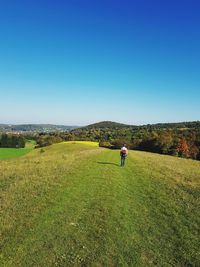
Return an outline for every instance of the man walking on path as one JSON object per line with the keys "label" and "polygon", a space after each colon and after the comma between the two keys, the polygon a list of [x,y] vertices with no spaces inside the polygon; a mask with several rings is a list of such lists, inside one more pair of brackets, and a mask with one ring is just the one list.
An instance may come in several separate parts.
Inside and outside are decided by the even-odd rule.
{"label": "man walking on path", "polygon": [[126,144],[124,144],[120,151],[121,161],[121,166],[124,166],[125,164],[125,160],[128,154],[128,149],[126,148]]}

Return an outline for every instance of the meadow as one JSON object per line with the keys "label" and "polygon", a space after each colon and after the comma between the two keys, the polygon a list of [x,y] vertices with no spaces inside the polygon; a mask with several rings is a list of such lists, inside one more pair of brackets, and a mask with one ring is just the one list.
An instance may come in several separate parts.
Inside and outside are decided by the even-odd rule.
{"label": "meadow", "polygon": [[199,227],[200,223],[199,204],[200,189],[199,185],[200,175],[200,162],[192,160],[184,159],[138,151],[130,151],[125,168],[119,166],[119,151],[100,148],[94,143],[72,142],[56,144],[42,149],[34,149],[24,156],[14,159],[0,161],[1,219],[0,229],[1,233],[0,244],[1,251],[0,260],[2,267],[53,266],[142,266],[199,266],[200,262],[199,247]]}
{"label": "meadow", "polygon": [[31,151],[34,147],[35,143],[36,142],[32,140],[28,140],[26,143],[26,144],[25,148],[0,148],[0,160],[9,159],[15,158],[18,157],[25,155]]}

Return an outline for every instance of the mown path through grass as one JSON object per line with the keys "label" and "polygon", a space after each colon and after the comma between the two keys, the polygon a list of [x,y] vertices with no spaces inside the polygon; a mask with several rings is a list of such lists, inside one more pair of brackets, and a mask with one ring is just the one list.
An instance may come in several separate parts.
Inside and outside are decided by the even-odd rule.
{"label": "mown path through grass", "polygon": [[8,197],[3,199],[8,201],[3,206],[4,216],[4,223],[10,219],[7,226],[3,225],[3,233],[2,258],[3,266],[26,266],[190,266],[198,265],[197,245],[198,239],[198,225],[199,221],[197,204],[199,193],[197,185],[200,166],[198,162],[184,160],[139,152],[131,152],[124,168],[119,167],[119,152],[95,148],[86,150],[81,146],[68,145],[68,149],[71,153],[61,154],[59,145],[57,145],[51,156],[47,156],[48,150],[44,153],[22,161],[26,166],[27,180],[18,167],[14,177],[10,178],[9,182],[4,182],[4,189]]}

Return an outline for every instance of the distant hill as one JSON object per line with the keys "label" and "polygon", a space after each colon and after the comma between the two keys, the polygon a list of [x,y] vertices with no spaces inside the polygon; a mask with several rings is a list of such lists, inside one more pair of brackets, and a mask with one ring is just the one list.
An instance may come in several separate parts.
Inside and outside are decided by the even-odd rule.
{"label": "distant hill", "polygon": [[81,129],[81,130],[100,129],[104,130],[107,129],[112,129],[112,130],[116,129],[120,130],[121,129],[131,129],[135,130],[144,129],[148,130],[167,129],[192,129],[190,128],[196,129],[200,129],[200,121],[187,122],[169,123],[164,123],[150,124],[135,126],[137,125],[130,125],[117,122],[109,121],[103,121],[95,123],[82,127],[78,126],[76,126],[56,125],[52,124],[17,124],[19,125],[11,124],[0,124],[0,132],[21,132],[19,133],[28,132],[47,132],[45,133],[52,132],[58,132],[71,131],[71,130],[75,131]]}
{"label": "distant hill", "polygon": [[77,126],[68,126],[62,125],[44,124],[21,124],[17,125],[7,124],[0,124],[0,131],[3,132],[58,132],[69,131],[73,129],[77,128]]}
{"label": "distant hill", "polygon": [[96,123],[88,125],[89,126],[85,126],[85,128],[120,128],[129,127],[133,127],[133,126],[121,123],[110,121],[103,121]]}
{"label": "distant hill", "polygon": [[102,121],[100,122],[88,125],[84,127],[80,127],[83,128],[89,129],[94,128],[98,129],[109,128],[128,128],[147,129],[161,129],[168,128],[172,129],[179,128],[200,128],[200,121],[185,122],[169,123],[158,123],[154,124],[138,125],[140,126],[134,125],[130,125],[116,122],[110,121]]}

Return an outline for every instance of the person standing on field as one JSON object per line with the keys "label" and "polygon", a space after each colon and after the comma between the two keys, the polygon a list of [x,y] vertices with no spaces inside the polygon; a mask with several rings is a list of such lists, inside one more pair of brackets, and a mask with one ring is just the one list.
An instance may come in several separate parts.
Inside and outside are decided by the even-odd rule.
{"label": "person standing on field", "polygon": [[121,161],[121,166],[125,166],[125,160],[128,154],[128,150],[126,146],[126,144],[124,144],[120,151]]}

